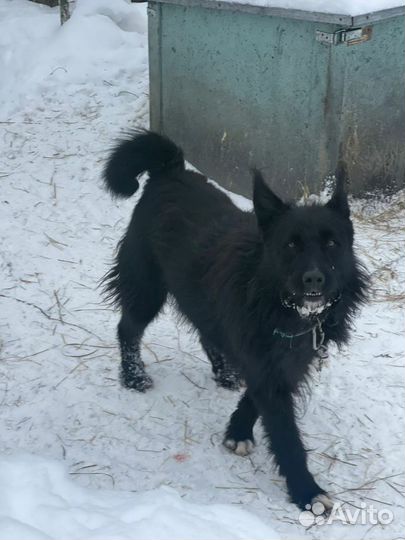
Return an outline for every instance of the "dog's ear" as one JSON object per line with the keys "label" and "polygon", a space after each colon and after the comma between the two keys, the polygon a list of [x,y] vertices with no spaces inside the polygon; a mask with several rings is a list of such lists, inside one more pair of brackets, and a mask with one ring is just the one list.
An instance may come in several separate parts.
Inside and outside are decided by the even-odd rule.
{"label": "dog's ear", "polygon": [[346,188],[348,184],[348,174],[346,162],[341,159],[338,163],[335,173],[336,184],[334,192],[326,207],[339,213],[348,219],[350,215],[350,210],[347,197]]}
{"label": "dog's ear", "polygon": [[273,192],[266,183],[261,173],[256,169],[252,169],[253,181],[253,203],[255,212],[259,227],[265,232],[274,220],[289,207],[276,195]]}

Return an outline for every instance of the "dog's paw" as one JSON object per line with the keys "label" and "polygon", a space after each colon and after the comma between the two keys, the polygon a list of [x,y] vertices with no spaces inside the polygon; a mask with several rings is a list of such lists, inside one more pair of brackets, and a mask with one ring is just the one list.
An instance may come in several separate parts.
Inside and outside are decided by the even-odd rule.
{"label": "dog's paw", "polygon": [[315,482],[314,485],[304,486],[301,485],[297,486],[289,486],[289,490],[291,501],[295,504],[302,510],[308,510],[317,515],[329,514],[333,507],[334,503],[327,493],[321,489]]}
{"label": "dog's paw", "polygon": [[329,495],[325,493],[321,493],[312,498],[310,506],[312,511],[317,515],[326,514],[330,513],[333,508],[334,504],[333,500],[329,496]]}
{"label": "dog's paw", "polygon": [[144,373],[141,375],[130,377],[122,375],[121,378],[121,383],[125,388],[138,391],[139,392],[144,392],[148,390],[153,387],[153,380],[148,374]]}
{"label": "dog's paw", "polygon": [[254,446],[254,442],[250,439],[239,441],[235,441],[234,439],[226,438],[223,443],[226,448],[230,450],[234,453],[239,456],[246,456],[252,453]]}

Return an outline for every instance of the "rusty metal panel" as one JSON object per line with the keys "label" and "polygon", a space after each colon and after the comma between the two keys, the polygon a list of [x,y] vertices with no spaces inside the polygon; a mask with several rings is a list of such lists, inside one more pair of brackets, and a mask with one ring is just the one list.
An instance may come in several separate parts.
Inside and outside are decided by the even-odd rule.
{"label": "rusty metal panel", "polygon": [[378,21],[372,25],[372,39],[358,46],[335,48],[336,66],[342,74],[344,81],[341,110],[341,132],[340,137],[351,174],[355,180],[354,193],[382,191],[391,192],[404,187],[405,179],[405,49],[404,36],[405,22],[403,16],[394,19]]}
{"label": "rusty metal panel", "polygon": [[[353,176],[352,192],[361,193],[371,188],[402,187],[404,180],[405,124],[403,40],[404,14],[386,14],[359,32],[356,27],[344,25],[350,22],[336,14],[326,21],[316,14],[288,17],[285,11],[263,10],[259,12],[235,5],[193,0],[166,0],[149,3],[151,127],[167,134],[184,147],[188,159],[203,172],[237,192],[250,195],[249,167],[260,167],[278,192],[291,198],[306,189],[317,190],[325,176],[335,168],[339,147],[343,149]],[[317,40],[319,33],[331,35],[330,43]]]}

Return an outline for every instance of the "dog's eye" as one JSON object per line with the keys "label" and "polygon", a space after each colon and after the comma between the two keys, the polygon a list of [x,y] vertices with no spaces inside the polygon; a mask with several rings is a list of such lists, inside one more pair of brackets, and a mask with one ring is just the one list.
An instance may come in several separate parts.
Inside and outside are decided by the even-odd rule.
{"label": "dog's eye", "polygon": [[332,247],[336,246],[336,242],[332,239],[330,239],[326,242],[326,246],[328,247]]}

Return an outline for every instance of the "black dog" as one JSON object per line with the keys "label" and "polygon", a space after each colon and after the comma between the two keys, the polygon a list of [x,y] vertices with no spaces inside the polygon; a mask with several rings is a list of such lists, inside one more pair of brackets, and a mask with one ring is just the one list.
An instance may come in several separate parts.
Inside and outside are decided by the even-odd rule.
{"label": "black dog", "polygon": [[142,391],[153,385],[140,357],[140,342],[146,326],[157,316],[169,293],[174,299],[179,311],[198,331],[219,383],[225,386],[236,385],[236,370],[245,380],[247,388],[229,422],[224,444],[239,455],[246,455],[253,447],[253,426],[260,415],[279,470],[285,478],[292,501],[302,508],[318,499],[327,507],[332,503],[308,470],[305,450],[294,417],[294,396],[308,375],[318,349],[333,341],[340,344],[347,340],[351,317],[365,297],[366,277],[353,253],[353,231],[345,189],[346,171],[343,163],[338,167],[336,188],[331,200],[324,206],[294,206],[282,202],[269,188],[258,171],[254,172],[254,213],[241,212],[226,195],[208,183],[204,176],[184,169],[183,152],[170,140],[155,133],[137,132],[115,148],[105,169],[105,183],[115,196],[130,197],[139,187],[137,176],[147,170],[150,176],[127,231],[119,246],[116,264],[106,277],[106,289],[123,310],[118,330],[122,359],[122,381],[125,386]]}

